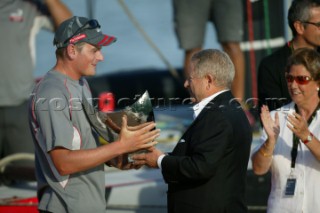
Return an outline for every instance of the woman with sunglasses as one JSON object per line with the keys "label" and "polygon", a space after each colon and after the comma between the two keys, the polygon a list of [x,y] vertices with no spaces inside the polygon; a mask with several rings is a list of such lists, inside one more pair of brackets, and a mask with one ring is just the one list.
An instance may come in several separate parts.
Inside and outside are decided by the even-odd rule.
{"label": "woman with sunglasses", "polygon": [[261,138],[261,143],[253,153],[252,157],[253,169],[256,175],[261,175],[266,173],[270,170],[272,175],[271,184],[272,182],[271,190],[268,201],[268,213],[278,212],[289,213],[294,212],[305,213],[318,212],[320,208],[320,202],[318,202],[320,195],[320,185],[318,182],[320,178],[320,109],[319,100],[320,74],[320,54],[314,50],[304,48],[295,51],[288,60],[286,68],[286,79],[292,102],[282,107],[270,112],[267,106],[262,106],[260,115],[263,126],[263,132]]}

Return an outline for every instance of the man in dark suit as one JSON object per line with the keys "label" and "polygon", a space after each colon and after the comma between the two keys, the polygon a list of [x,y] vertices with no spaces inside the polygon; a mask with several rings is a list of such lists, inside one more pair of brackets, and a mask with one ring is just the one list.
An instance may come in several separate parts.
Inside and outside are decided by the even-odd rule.
{"label": "man in dark suit", "polygon": [[209,49],[201,51],[193,55],[190,66],[184,86],[189,90],[191,98],[197,104],[193,107],[195,114],[195,119],[177,144],[172,153],[166,155],[156,148],[152,148],[148,153],[136,155],[134,159],[134,164],[139,165],[145,164],[154,168],[161,168],[164,179],[168,185],[167,201],[169,213],[239,213],[247,212],[245,199],[246,174],[252,138],[251,128],[246,116],[239,103],[235,101],[230,89],[234,75],[234,67],[228,55],[222,51]]}

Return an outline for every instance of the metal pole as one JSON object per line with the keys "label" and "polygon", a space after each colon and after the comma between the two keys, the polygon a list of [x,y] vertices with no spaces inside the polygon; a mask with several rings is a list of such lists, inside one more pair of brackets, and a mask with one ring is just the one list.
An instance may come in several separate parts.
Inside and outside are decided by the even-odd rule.
{"label": "metal pole", "polygon": [[285,27],[284,25],[285,33],[285,40],[288,41],[292,39],[292,33],[290,27],[289,28],[287,17],[289,8],[292,2],[292,0],[283,0],[284,4],[283,6],[284,10],[284,21]]}
{"label": "metal pole", "polygon": [[88,0],[86,1],[87,3],[87,9],[88,17],[89,19],[93,19],[94,17],[94,12],[95,0]]}

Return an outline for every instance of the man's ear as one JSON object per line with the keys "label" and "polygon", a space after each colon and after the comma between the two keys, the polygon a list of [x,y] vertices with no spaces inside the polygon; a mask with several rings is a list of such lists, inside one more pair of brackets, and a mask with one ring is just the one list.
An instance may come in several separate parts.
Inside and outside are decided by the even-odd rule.
{"label": "man's ear", "polygon": [[215,79],[214,76],[213,76],[210,74],[206,74],[205,77],[207,83],[207,87],[209,90],[211,86],[212,87],[215,83]]}
{"label": "man's ear", "polygon": [[299,35],[303,34],[305,30],[304,24],[300,21],[295,21],[294,23],[294,27],[296,31]]}
{"label": "man's ear", "polygon": [[209,84],[213,84],[215,80],[214,76],[210,75],[212,74],[207,74],[205,77],[207,80]]}
{"label": "man's ear", "polygon": [[73,44],[69,44],[67,47],[67,55],[70,59],[74,59],[75,58],[77,54],[77,50],[75,45]]}

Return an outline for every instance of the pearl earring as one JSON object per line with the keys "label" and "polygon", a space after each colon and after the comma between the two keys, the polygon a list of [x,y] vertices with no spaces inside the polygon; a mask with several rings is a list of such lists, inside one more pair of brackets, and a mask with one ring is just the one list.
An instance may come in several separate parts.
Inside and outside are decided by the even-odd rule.
{"label": "pearl earring", "polygon": [[317,91],[319,91],[319,88],[317,88]]}

